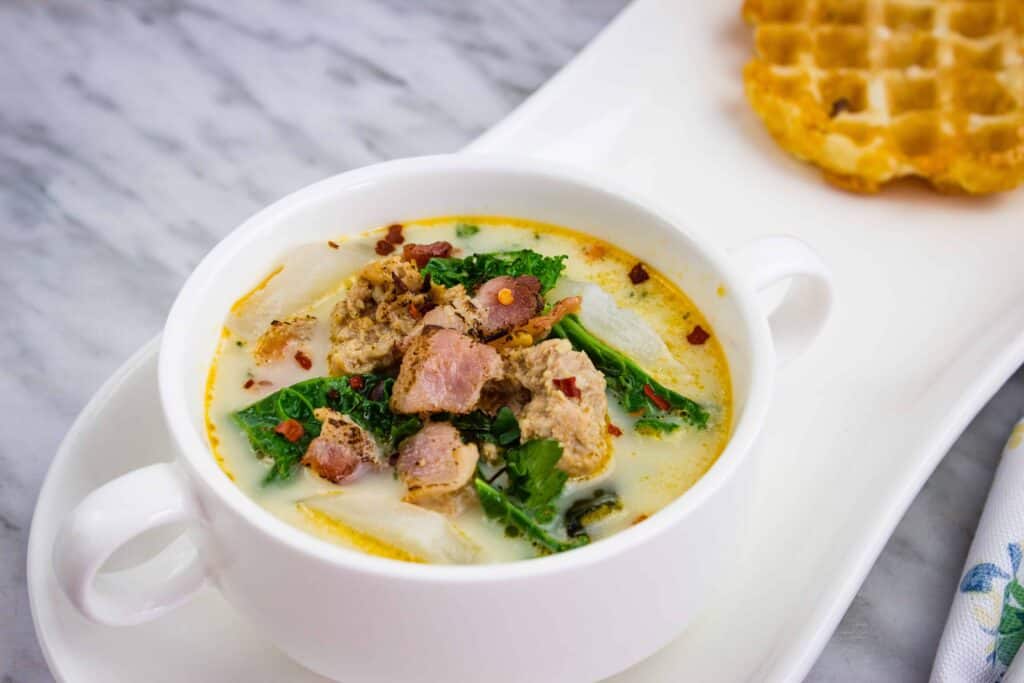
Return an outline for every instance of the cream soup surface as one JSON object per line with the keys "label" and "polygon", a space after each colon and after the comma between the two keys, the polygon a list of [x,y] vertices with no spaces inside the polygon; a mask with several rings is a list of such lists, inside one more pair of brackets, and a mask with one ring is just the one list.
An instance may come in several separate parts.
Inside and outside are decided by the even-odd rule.
{"label": "cream soup surface", "polygon": [[[700,403],[710,414],[705,430],[686,426],[666,434],[641,433],[632,428],[636,418],[626,413],[609,391],[608,412],[611,455],[606,466],[588,479],[569,479],[557,503],[560,514],[573,502],[601,489],[617,492],[622,507],[585,528],[594,542],[642,521],[684,493],[709,469],[724,448],[730,434],[732,415],[730,376],[724,353],[705,317],[682,291],[653,269],[648,269],[650,279],[635,285],[628,274],[639,261],[617,247],[564,228],[508,218],[465,216],[403,223],[405,243],[451,242],[458,256],[526,248],[545,255],[568,255],[561,280],[596,284],[622,308],[635,312],[664,342],[676,363],[642,368],[661,383]],[[307,370],[291,356],[259,366],[253,356],[254,339],[243,339],[227,325],[209,372],[206,402],[208,440],[223,471],[253,500],[284,521],[328,541],[394,559],[421,560],[416,554],[309,508],[301,502],[321,494],[363,494],[401,500],[406,490],[391,468],[368,472],[353,481],[335,484],[300,466],[288,481],[263,484],[270,465],[255,453],[244,433],[231,420],[232,413],[288,385],[328,374],[331,310],[343,298],[361,266],[381,257],[373,251],[384,230],[377,230],[355,237],[338,239],[322,245],[325,262],[345,254],[334,285],[327,294],[287,312],[287,316],[313,315],[317,321],[305,354],[312,363]],[[449,521],[478,548],[476,562],[502,562],[537,557],[538,549],[525,539],[509,534],[505,525],[488,518],[474,501]],[[686,338],[698,326],[711,335],[702,343],[694,344]],[[235,304],[234,314],[249,304],[248,295]],[[256,289],[273,285],[278,269]],[[474,234],[456,228],[461,225],[479,226]]]}

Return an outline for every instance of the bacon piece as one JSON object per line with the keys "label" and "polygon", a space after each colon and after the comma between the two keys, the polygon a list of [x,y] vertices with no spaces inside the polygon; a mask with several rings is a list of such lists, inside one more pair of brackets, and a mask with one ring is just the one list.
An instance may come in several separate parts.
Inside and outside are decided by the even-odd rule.
{"label": "bacon piece", "polygon": [[635,285],[640,284],[650,279],[650,276],[643,263],[638,263],[629,271],[628,275],[631,282]]}
{"label": "bacon piece", "polygon": [[403,226],[400,224],[393,224],[388,226],[385,241],[386,241],[394,245],[398,245],[404,243]]}
{"label": "bacon piece", "polygon": [[379,448],[371,436],[347,417],[333,410],[326,408],[319,408],[314,411],[315,416],[322,424],[320,435],[310,443],[300,463],[309,467],[320,476],[334,483],[341,483],[355,477],[363,464],[378,464],[380,457]]}
{"label": "bacon piece", "polygon": [[276,425],[274,432],[282,436],[290,442],[294,443],[304,436],[305,431],[301,423],[294,419],[289,419],[283,421]]}
{"label": "bacon piece", "polygon": [[433,257],[444,258],[450,257],[453,247],[449,242],[443,241],[437,241],[427,244],[406,244],[403,248],[403,260],[415,262],[418,268],[423,268]]}
{"label": "bacon piece", "polygon": [[702,345],[710,338],[710,334],[699,325],[696,325],[692,331],[686,337],[688,342],[692,345]]}
{"label": "bacon piece", "polygon": [[375,246],[375,252],[379,255],[384,256],[389,254],[395,250],[395,246],[391,243],[385,240],[379,240]]}
{"label": "bacon piece", "polygon": [[444,508],[450,500],[450,495],[459,491],[472,479],[479,456],[478,448],[472,444],[463,444],[458,432],[451,424],[444,422],[429,422],[419,432],[400,443],[396,469],[399,477],[407,488],[406,502],[421,504],[436,508]]}
{"label": "bacon piece", "polygon": [[516,277],[500,276],[486,281],[478,289],[472,300],[473,305],[481,312],[481,331],[485,337],[489,337],[524,324],[540,311],[543,304],[540,294],[541,284],[536,277],[529,275]]}
{"label": "bacon piece", "polygon": [[[525,323],[512,329],[509,333],[491,342],[491,345],[499,349],[511,346],[527,346],[548,336],[552,327],[567,315],[579,312],[581,304],[581,297],[573,296],[560,300],[553,305],[549,313],[533,317]],[[520,342],[525,339],[525,343]]]}
{"label": "bacon piece", "polygon": [[391,409],[401,413],[437,412],[469,413],[477,406],[484,383],[501,376],[501,359],[492,348],[450,329],[430,329],[412,341],[402,361],[391,399]]}

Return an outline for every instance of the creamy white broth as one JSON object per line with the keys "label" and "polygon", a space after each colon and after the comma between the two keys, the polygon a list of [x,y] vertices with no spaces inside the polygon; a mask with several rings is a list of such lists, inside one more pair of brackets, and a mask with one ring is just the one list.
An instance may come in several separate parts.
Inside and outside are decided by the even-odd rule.
{"label": "creamy white broth", "polygon": [[[644,367],[655,379],[704,405],[711,413],[706,430],[685,427],[661,436],[637,433],[632,427],[634,420],[608,395],[609,421],[623,431],[611,440],[612,455],[606,468],[587,480],[569,480],[560,501],[560,511],[595,488],[614,489],[622,502],[623,509],[586,528],[594,542],[649,517],[691,487],[715,461],[728,439],[731,417],[730,381],[725,357],[708,322],[685,295],[651,268],[649,281],[635,286],[626,275],[638,260],[612,246],[562,228],[518,220],[477,217],[461,217],[404,224],[406,243],[447,240],[464,254],[527,248],[546,255],[568,255],[562,279],[595,283],[614,298],[617,305],[634,310],[659,334],[686,375],[660,367]],[[327,375],[330,313],[361,266],[378,257],[372,247],[383,233],[375,231],[361,237],[335,240],[337,249],[324,242],[325,259],[343,250],[366,256],[344,262],[360,264],[337,274],[338,287],[308,307],[287,311],[288,316],[313,315],[317,320],[309,355],[313,367],[306,370],[290,357],[259,367],[252,357],[253,340],[242,340],[227,329],[210,371],[207,401],[208,438],[221,467],[251,498],[280,518],[326,540],[397,559],[417,559],[299,505],[304,498],[333,492],[379,494],[401,499],[406,490],[391,470],[368,473],[351,482],[334,484],[301,467],[288,482],[263,485],[269,466],[254,453],[243,433],[231,422],[230,414],[281,388],[306,379]],[[480,548],[479,562],[498,562],[536,557],[537,551],[527,540],[507,537],[504,526],[486,518],[477,505],[471,505],[450,521]],[[697,324],[712,334],[703,345],[690,345],[685,336]],[[460,222],[480,226],[480,231],[470,237],[457,237],[455,229]]]}

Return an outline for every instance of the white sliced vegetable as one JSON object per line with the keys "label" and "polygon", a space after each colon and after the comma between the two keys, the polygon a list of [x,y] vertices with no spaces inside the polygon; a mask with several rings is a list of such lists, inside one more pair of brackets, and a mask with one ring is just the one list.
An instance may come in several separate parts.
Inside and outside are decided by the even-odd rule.
{"label": "white sliced vegetable", "polygon": [[461,564],[473,562],[480,551],[479,547],[456,527],[442,514],[380,495],[344,492],[315,496],[302,500],[301,504],[325,515],[354,530],[430,563]]}
{"label": "white sliced vegetable", "polygon": [[660,335],[635,311],[618,306],[612,296],[598,285],[562,278],[547,296],[551,302],[569,296],[581,296],[582,302],[578,316],[582,324],[598,338],[634,360],[639,365],[665,384],[678,391],[687,389],[692,386],[694,380],[691,374],[671,353]]}
{"label": "white sliced vegetable", "polygon": [[374,255],[370,244],[358,242],[343,243],[339,249],[333,249],[325,242],[299,246],[288,252],[282,260],[280,270],[268,280],[262,288],[257,289],[241,301],[231,313],[227,322],[228,329],[240,339],[247,341],[256,339],[264,332],[273,320],[284,320],[300,312],[310,304],[335,291],[345,279],[360,269]]}

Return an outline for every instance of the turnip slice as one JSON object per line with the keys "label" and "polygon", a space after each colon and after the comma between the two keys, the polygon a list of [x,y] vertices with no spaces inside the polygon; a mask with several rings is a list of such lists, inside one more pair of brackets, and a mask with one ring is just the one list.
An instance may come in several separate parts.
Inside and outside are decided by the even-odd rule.
{"label": "turnip slice", "polygon": [[374,257],[372,246],[367,243],[354,241],[341,244],[339,249],[332,248],[325,242],[298,246],[285,254],[278,269],[265,283],[236,304],[227,320],[227,327],[236,337],[246,341],[253,340],[263,333],[273,320],[284,320],[301,312],[315,302],[337,290],[345,280]]}
{"label": "turnip slice", "polygon": [[547,296],[549,301],[555,301],[568,296],[581,296],[582,302],[578,316],[582,324],[595,336],[628,356],[658,380],[678,391],[685,391],[693,386],[694,379],[691,372],[674,357],[661,337],[644,318],[632,310],[618,306],[612,296],[598,285],[562,278]]}
{"label": "turnip slice", "polygon": [[361,493],[342,492],[309,497],[299,504],[323,514],[342,525],[426,562],[448,564],[462,564],[474,562],[480,548],[448,520],[443,514],[381,495]]}

